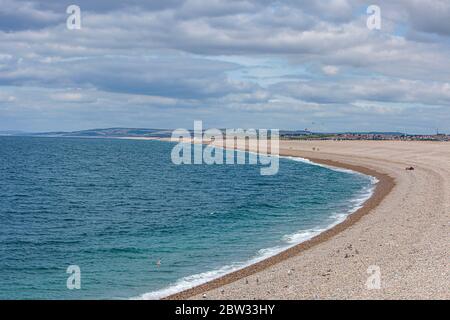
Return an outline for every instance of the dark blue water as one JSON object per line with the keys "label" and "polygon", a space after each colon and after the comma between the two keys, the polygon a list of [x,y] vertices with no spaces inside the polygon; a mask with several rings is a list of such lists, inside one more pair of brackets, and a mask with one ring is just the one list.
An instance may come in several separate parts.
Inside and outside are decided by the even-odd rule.
{"label": "dark blue water", "polygon": [[[173,145],[167,142],[103,139],[80,139],[13,137],[0,137],[0,299],[67,299],[90,298],[98,299],[142,297],[145,293],[153,292],[170,287],[156,295],[173,291],[228,271],[281,249],[319,231],[340,219],[367,196],[371,183],[368,177],[329,169],[296,161],[281,158],[279,174],[272,176],[260,176],[260,167],[253,165],[173,165],[169,156]],[[66,270],[69,265],[78,265],[81,270],[81,290],[69,290],[66,286],[67,275]],[[160,259],[162,264],[158,267],[155,263]],[[156,297],[153,293],[144,297]]]}

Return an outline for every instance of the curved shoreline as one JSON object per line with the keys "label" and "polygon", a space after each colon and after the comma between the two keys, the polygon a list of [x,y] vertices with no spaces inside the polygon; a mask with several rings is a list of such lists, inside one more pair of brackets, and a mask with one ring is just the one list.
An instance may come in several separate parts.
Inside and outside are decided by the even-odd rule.
{"label": "curved shoreline", "polygon": [[[253,264],[232,272],[189,289],[162,298],[162,300],[180,300],[187,299],[207,291],[218,288],[259,272],[310,249],[319,244],[328,241],[338,234],[350,227],[379,205],[395,186],[395,179],[388,175],[366,167],[332,160],[327,160],[310,157],[301,157],[318,164],[351,170],[379,179],[375,189],[371,197],[366,201],[362,207],[353,213],[347,216],[345,220],[329,229],[326,230],[310,239],[289,248],[275,255]],[[298,155],[293,155],[286,153],[279,155],[298,157]]]}

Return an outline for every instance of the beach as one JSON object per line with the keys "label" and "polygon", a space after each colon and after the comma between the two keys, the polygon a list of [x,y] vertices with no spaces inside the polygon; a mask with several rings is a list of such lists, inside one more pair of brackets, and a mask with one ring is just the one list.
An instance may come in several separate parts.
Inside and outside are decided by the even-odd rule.
{"label": "beach", "polygon": [[[450,200],[450,149],[448,143],[429,142],[377,141],[295,141],[281,140],[280,145],[280,155],[306,158],[319,163],[346,168],[377,177],[379,181],[373,196],[366,202],[365,206],[350,216],[342,223],[307,241],[270,258],[202,285],[168,297],[168,299],[382,299],[450,299],[450,285],[448,272]],[[367,287],[367,282],[373,271],[378,270],[380,288]],[[404,170],[412,166],[415,170]]]}

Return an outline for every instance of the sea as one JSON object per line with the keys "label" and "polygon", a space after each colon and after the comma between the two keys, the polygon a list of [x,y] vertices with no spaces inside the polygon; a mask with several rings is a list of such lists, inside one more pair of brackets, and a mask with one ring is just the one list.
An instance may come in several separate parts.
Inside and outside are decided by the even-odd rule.
{"label": "sea", "polygon": [[[0,299],[157,299],[202,283],[261,260],[313,237],[341,222],[350,214],[360,208],[371,195],[377,182],[375,178],[351,171],[317,164],[301,158],[281,157],[277,175],[266,176],[260,175],[260,165],[174,165],[171,160],[171,151],[175,144],[163,141],[143,140],[2,136],[0,140]],[[237,156],[249,156],[243,152],[237,152]]]}

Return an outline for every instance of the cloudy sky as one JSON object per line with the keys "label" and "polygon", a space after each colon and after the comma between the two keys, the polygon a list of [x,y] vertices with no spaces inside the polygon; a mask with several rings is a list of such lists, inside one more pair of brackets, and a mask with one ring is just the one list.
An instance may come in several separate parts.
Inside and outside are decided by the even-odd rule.
{"label": "cloudy sky", "polygon": [[[91,0],[0,0],[0,130],[48,131],[112,127],[179,128],[192,128],[194,120],[203,120],[206,127],[309,129],[316,131],[379,130],[424,133],[435,132],[436,128],[450,133],[450,0],[381,0],[376,2],[356,0],[303,1],[299,0],[272,1],[268,0],[153,0],[149,1]],[[70,30],[66,28],[67,8],[71,3],[81,7],[81,30]],[[369,30],[366,25],[367,7],[376,3],[381,9],[381,30]]]}

